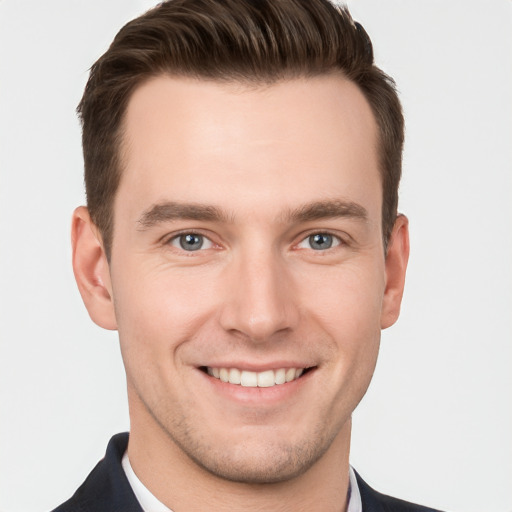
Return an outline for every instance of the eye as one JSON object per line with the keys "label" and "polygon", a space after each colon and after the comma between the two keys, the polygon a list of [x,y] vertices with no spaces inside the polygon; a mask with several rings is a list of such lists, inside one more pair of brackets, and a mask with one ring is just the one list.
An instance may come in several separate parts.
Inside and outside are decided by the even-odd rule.
{"label": "eye", "polygon": [[209,239],[202,235],[195,233],[184,233],[179,235],[172,238],[169,243],[172,246],[183,250],[189,252],[197,251],[203,249],[209,249],[213,247],[213,243]]}
{"label": "eye", "polygon": [[298,244],[297,248],[306,249],[312,249],[316,251],[321,251],[333,248],[341,244],[341,240],[337,237],[328,233],[314,233],[306,238]]}

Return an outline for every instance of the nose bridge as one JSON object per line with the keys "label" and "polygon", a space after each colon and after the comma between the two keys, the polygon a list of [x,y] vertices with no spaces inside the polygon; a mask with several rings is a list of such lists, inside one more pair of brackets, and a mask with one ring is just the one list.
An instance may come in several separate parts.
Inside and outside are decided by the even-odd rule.
{"label": "nose bridge", "polygon": [[298,320],[298,313],[292,291],[292,284],[283,259],[275,249],[260,244],[250,249],[242,251],[237,255],[229,269],[230,275],[228,281],[231,286],[226,291],[221,320],[223,328],[229,331],[238,331],[254,341],[265,341],[278,332],[293,328]]}

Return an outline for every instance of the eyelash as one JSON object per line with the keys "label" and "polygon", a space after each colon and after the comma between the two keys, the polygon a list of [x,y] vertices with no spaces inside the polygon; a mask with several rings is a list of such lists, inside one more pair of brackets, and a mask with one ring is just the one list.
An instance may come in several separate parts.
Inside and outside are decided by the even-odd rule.
{"label": "eyelash", "polygon": [[331,237],[333,241],[333,245],[325,249],[321,250],[316,250],[310,245],[309,249],[319,253],[322,252],[326,252],[341,246],[346,246],[347,244],[345,240],[340,236],[329,231],[320,231],[316,230],[303,235],[299,243],[293,247],[298,247],[305,242],[310,241],[313,237],[318,236]]}
{"label": "eyelash", "polygon": [[200,252],[203,247],[204,241],[208,241],[212,246],[218,245],[212,241],[210,237],[209,237],[203,233],[197,231],[191,230],[192,231],[186,230],[174,234],[170,237],[162,241],[164,245],[173,246],[173,242],[179,242],[180,238],[188,235],[192,236],[199,237],[203,240],[203,244],[197,250],[187,251],[182,247],[180,248],[176,247],[176,249],[183,251],[181,252],[189,253]]}
{"label": "eyelash", "polygon": [[[326,252],[341,246],[346,246],[349,244],[342,237],[329,231],[320,231],[316,230],[302,235],[300,241],[293,246],[300,250],[309,249],[314,252],[321,253]],[[211,238],[204,234],[198,231],[189,231],[185,230],[175,234],[171,237],[164,240],[163,245],[173,246],[174,248],[173,242],[178,242],[180,238],[187,235],[199,237],[201,238],[203,242],[198,249],[187,251],[182,247],[174,247],[182,252],[191,254],[195,252],[202,252],[202,250],[210,249],[217,244],[211,240]],[[327,237],[331,237],[333,241],[333,245],[324,249],[319,249],[317,250],[312,247],[304,248],[298,247],[309,240],[313,237],[320,235]],[[203,248],[204,242],[208,241],[211,247]]]}

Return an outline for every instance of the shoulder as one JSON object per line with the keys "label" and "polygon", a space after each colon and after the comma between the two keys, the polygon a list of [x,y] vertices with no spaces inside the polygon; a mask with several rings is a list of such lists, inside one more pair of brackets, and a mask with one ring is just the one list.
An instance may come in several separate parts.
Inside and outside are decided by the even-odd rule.
{"label": "shoulder", "polygon": [[133,492],[122,467],[121,461],[128,442],[128,433],[114,435],[107,446],[105,458],[100,461],[70,499],[55,509],[54,512],[143,512]]}
{"label": "shoulder", "polygon": [[441,511],[427,507],[415,504],[396,498],[380,493],[372,488],[362,479],[360,475],[356,471],[356,476],[362,502],[363,512],[441,512]]}

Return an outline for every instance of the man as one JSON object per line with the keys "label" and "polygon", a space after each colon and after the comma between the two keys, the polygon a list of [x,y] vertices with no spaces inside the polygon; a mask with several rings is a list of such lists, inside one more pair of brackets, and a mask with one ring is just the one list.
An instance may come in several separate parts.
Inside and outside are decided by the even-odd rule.
{"label": "man", "polygon": [[352,21],[348,12],[322,0],[174,0],[163,4],[125,26],[93,68],[79,109],[83,125],[87,206],[76,209],[73,219],[73,264],[78,286],[91,318],[101,327],[118,330],[127,379],[131,429],[111,440],[105,456],[72,498],[57,511],[167,511],[214,510],[423,511],[430,510],[382,495],[371,489],[349,465],[351,415],[367,389],[376,363],[381,331],[398,318],[408,256],[408,220],[397,212],[403,133],[402,110],[391,80],[373,64],[372,45],[362,26]]}

